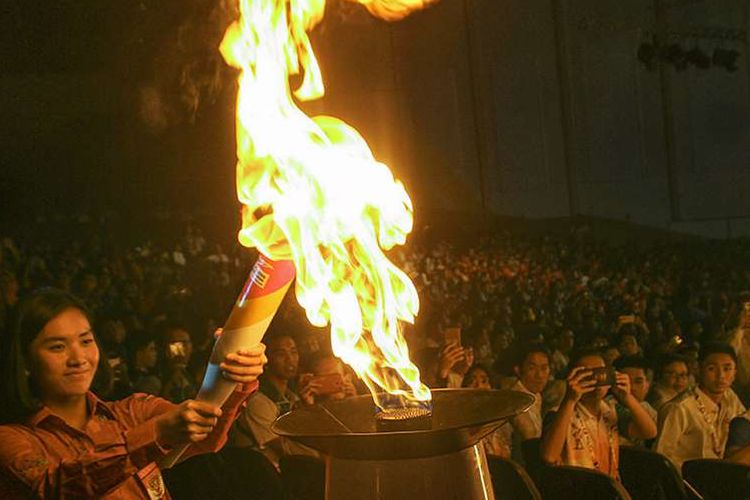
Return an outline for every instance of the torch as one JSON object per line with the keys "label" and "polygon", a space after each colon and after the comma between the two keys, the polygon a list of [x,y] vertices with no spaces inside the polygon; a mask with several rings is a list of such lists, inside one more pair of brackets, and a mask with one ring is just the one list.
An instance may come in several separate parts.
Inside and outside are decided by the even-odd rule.
{"label": "torch", "polygon": [[[229,353],[257,345],[261,341],[292,281],[295,276],[295,268],[292,261],[284,260],[274,261],[261,254],[253,267],[243,288],[223,327],[223,333],[215,342],[197,399],[221,407],[235,389],[237,384],[223,377],[219,365]],[[180,458],[190,444],[186,444],[173,450],[162,459],[159,464],[162,468],[172,467]]]}

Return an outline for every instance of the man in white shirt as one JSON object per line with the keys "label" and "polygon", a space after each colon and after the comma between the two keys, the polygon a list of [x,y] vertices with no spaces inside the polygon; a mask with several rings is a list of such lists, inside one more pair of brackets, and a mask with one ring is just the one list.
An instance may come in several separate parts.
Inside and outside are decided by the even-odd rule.
{"label": "man in white shirt", "polygon": [[684,392],[661,408],[659,412],[659,433],[654,446],[654,450],[665,455],[681,470],[682,465],[686,460],[705,458],[723,458],[727,440],[730,421],[744,412],[745,408],[731,388],[736,374],[736,354],[729,344],[713,342],[707,344],[701,349],[699,358],[700,372],[698,387]]}
{"label": "man in white shirt", "polygon": [[531,408],[510,420],[510,422],[499,429],[498,435],[509,456],[518,462],[523,463],[520,445],[523,441],[541,437],[543,418],[541,393],[550,378],[550,354],[542,344],[532,344],[523,348],[517,357],[514,370],[518,380],[510,389],[533,395],[535,400]]}
{"label": "man in white shirt", "polygon": [[271,429],[272,423],[281,415],[290,411],[303,399],[310,399],[316,387],[310,383],[300,386],[296,392],[291,388],[297,377],[299,368],[299,356],[295,340],[290,335],[283,333],[270,333],[263,339],[267,346],[266,354],[268,359],[264,374],[260,379],[260,389],[248,399],[246,408],[242,412],[230,432],[229,445],[236,447],[249,447],[261,452],[277,467],[281,456],[298,454],[317,455],[314,451],[296,442],[276,435]]}

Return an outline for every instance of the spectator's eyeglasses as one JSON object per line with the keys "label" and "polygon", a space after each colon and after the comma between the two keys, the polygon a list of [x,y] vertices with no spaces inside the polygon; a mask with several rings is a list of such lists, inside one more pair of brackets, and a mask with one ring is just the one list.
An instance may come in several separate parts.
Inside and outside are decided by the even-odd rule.
{"label": "spectator's eyeglasses", "polygon": [[680,373],[674,372],[664,372],[665,377],[672,377],[680,379],[687,379],[688,377],[688,373],[684,372],[678,372]]}

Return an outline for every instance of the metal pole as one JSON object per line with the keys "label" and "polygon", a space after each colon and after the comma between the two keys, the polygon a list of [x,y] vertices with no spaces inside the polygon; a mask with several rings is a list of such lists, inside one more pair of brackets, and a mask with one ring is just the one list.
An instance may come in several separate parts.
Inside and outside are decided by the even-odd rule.
{"label": "metal pole", "polygon": [[[660,83],[663,123],[664,144],[666,156],[666,169],[668,184],[668,191],[670,206],[670,215],[672,222],[683,221],[683,215],[681,211],[678,174],[676,160],[673,102],[668,68],[659,57],[657,61]],[[667,14],[667,6],[663,0],[654,0],[654,7],[656,26],[656,35],[655,40],[657,48],[662,46],[666,41],[668,19]]]}
{"label": "metal pole", "polygon": [[564,0],[552,0],[551,4],[553,17],[555,46],[556,50],[556,66],[560,96],[561,123],[563,134],[564,163],[567,188],[568,208],[569,212],[568,216],[573,217],[577,215],[579,210],[574,148],[575,143],[574,124],[574,115],[572,110],[573,92],[567,60],[568,52],[565,33],[565,11]]}
{"label": "metal pole", "polygon": [[469,0],[463,0],[462,5],[468,66],[469,87],[472,105],[472,113],[475,142],[475,149],[477,164],[479,182],[481,207],[483,217],[487,215],[485,164],[483,153],[483,144],[479,111],[481,108],[481,103],[479,93],[476,87],[477,83],[474,64],[475,64],[475,55],[474,41],[472,35],[472,25],[470,11]]}

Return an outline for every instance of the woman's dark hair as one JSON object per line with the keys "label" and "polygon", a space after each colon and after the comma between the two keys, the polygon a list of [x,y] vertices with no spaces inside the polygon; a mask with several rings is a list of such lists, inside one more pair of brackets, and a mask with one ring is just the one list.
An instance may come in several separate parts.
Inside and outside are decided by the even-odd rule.
{"label": "woman's dark hair", "polygon": [[688,360],[683,356],[679,354],[673,353],[664,353],[658,357],[655,366],[655,379],[659,381],[662,377],[667,366],[673,363],[680,363],[684,364],[687,369],[688,365]]}
{"label": "woman's dark hair", "polygon": [[28,355],[31,344],[47,323],[66,310],[73,308],[79,310],[91,323],[91,316],[84,304],[76,297],[67,292],[52,288],[44,288],[35,291],[20,301],[16,310],[15,315],[6,334],[2,340],[2,350],[3,362],[0,368],[2,375],[2,408],[0,412],[0,423],[18,422],[37,410],[41,404],[33,384],[29,377]]}
{"label": "woman's dark hair", "polygon": [[461,386],[465,388],[468,387],[468,382],[473,374],[478,371],[483,371],[488,377],[488,379],[491,379],[491,373],[489,369],[480,364],[474,364],[468,369],[463,378],[462,384]]}

